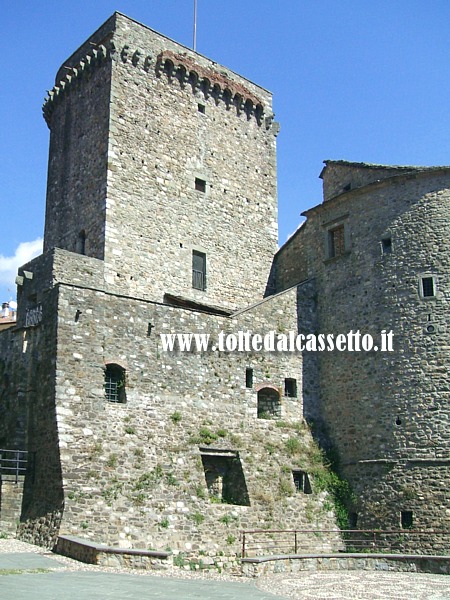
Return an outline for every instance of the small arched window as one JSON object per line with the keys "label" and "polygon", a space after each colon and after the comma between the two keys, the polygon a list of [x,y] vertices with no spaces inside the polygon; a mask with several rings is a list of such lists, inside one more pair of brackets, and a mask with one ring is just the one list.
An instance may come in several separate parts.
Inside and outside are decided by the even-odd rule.
{"label": "small arched window", "polygon": [[280,395],[278,391],[272,388],[264,387],[258,391],[257,402],[257,418],[266,418],[281,417],[281,406]]}
{"label": "small arched window", "polygon": [[124,368],[116,364],[107,364],[105,371],[105,397],[109,402],[120,403],[126,403],[126,373]]}

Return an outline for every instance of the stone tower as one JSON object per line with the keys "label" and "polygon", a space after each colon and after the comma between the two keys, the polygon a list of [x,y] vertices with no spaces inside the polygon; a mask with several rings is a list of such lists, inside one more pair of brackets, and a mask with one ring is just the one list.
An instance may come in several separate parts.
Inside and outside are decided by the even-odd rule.
{"label": "stone tower", "polygon": [[119,292],[162,302],[165,294],[215,306],[234,307],[263,295],[273,255],[277,246],[277,216],[275,143],[277,130],[273,123],[272,100],[269,92],[225,68],[116,12],[102,27],[65,62],[57,74],[56,83],[44,106],[44,114],[51,133],[44,251],[56,247],[104,260],[106,281]]}
{"label": "stone tower", "polygon": [[[273,121],[270,93],[243,78],[117,12],[64,63],[44,105],[44,116],[50,128],[50,144],[44,254],[19,269],[17,327],[0,336],[0,375],[5,383],[0,409],[9,406],[9,420],[0,423],[0,439],[6,448],[18,439],[16,423],[21,422],[21,437],[30,457],[19,530],[21,537],[52,547],[62,533],[116,546],[165,549],[217,558],[218,553],[237,558],[239,528],[303,528],[320,521],[319,528],[333,529],[335,518],[324,490],[314,488],[311,470],[324,469],[321,456],[302,417],[302,358],[294,353],[220,352],[211,349],[221,333],[295,331],[297,326],[297,289],[264,298],[277,238],[275,151],[276,125]],[[189,333],[208,333],[212,342],[207,351],[163,351],[160,333]],[[324,533],[321,543],[326,550],[339,539]],[[307,545],[317,549],[317,538],[311,533]]]}
{"label": "stone tower", "polygon": [[[284,289],[300,281],[309,281],[315,295],[309,302],[317,331],[336,334],[359,331],[373,335],[379,351],[361,352],[317,352],[313,365],[319,384],[310,398],[303,396],[306,416],[322,426],[323,440],[339,453],[341,470],[356,492],[353,520],[360,528],[383,528],[449,529],[450,507],[448,494],[450,475],[448,412],[449,390],[449,349],[450,255],[449,232],[450,202],[450,167],[397,167],[327,160],[323,172],[324,202],[305,212],[306,222],[277,254],[278,290]],[[380,352],[382,330],[394,333],[393,352]]]}

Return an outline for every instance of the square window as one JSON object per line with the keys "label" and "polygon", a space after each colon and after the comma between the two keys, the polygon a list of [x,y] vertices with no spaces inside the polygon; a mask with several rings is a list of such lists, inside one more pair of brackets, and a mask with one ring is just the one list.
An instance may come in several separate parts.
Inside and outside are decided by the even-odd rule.
{"label": "square window", "polygon": [[199,178],[195,178],[195,190],[200,192],[205,193],[206,191],[206,181]]}
{"label": "square window", "polygon": [[287,397],[293,397],[293,398],[297,397],[297,383],[296,379],[290,378],[286,378],[285,381],[285,388],[284,395]]}
{"label": "square window", "polygon": [[197,108],[198,108],[198,112],[202,114],[205,114],[206,108],[204,104],[198,103]]}
{"label": "square window", "polygon": [[433,277],[422,277],[421,282],[422,289],[422,293],[423,297],[434,297],[435,295],[435,290],[434,281]]}
{"label": "square window", "polygon": [[206,255],[205,253],[193,250],[192,259],[192,288],[204,291],[206,290]]}
{"label": "square window", "polygon": [[339,257],[345,253],[345,231],[344,224],[342,224],[328,231],[328,242],[329,258]]}

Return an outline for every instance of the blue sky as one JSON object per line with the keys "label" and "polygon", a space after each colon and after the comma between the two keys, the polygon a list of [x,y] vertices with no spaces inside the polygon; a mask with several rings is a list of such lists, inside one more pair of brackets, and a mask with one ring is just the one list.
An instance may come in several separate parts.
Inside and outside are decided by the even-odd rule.
{"label": "blue sky", "polygon": [[[387,164],[450,165],[450,2],[446,0],[226,0],[198,0],[197,50],[273,92],[276,119],[282,125],[278,140],[278,177],[280,244],[301,222],[300,212],[321,202],[321,181],[318,177],[324,159],[342,159]],[[193,0],[95,0],[91,2],[18,0],[0,0],[0,68],[1,72],[0,187],[0,302],[15,296],[14,276],[18,265],[38,251],[43,231],[49,131],[41,115],[42,100],[53,84],[58,66],[116,9],[185,45],[192,46]]]}

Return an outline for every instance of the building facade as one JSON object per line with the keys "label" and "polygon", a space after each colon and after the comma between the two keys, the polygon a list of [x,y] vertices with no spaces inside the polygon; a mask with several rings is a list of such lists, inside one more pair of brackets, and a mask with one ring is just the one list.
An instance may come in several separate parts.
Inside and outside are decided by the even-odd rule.
{"label": "building facade", "polygon": [[[316,352],[314,366],[320,390],[313,402],[304,401],[307,419],[315,421],[324,444],[338,452],[342,475],[351,482],[356,498],[354,519],[360,527],[389,529],[410,526],[419,529],[449,529],[449,430],[448,423],[449,377],[449,262],[450,168],[391,167],[327,160],[322,174],[324,189],[324,202],[305,212],[306,221],[276,255],[277,290],[286,289],[302,280],[308,281],[314,290],[313,308],[318,332],[339,334],[359,331],[372,335],[379,349],[366,352]],[[382,352],[382,331],[393,333],[393,351]]]}
{"label": "building facade", "polygon": [[[153,548],[208,555],[238,554],[240,529],[316,529],[325,533],[307,538],[310,551],[337,549],[340,540],[326,531],[337,527],[331,492],[320,485],[328,471],[316,441],[339,458],[340,472],[351,483],[356,496],[347,507],[357,527],[449,528],[448,486],[448,229],[450,169],[376,166],[327,160],[323,173],[325,202],[305,213],[307,221],[277,253],[276,135],[270,92],[117,12],[62,65],[43,108],[50,139],[44,253],[19,270],[17,326],[0,333],[1,412],[0,447],[29,451],[19,529],[20,537],[53,547],[59,534],[70,534],[116,546]],[[220,336],[242,332],[283,338],[290,334],[345,333],[353,329],[379,336],[382,331],[394,332],[393,352],[218,351]],[[164,350],[160,334],[167,333],[209,334],[208,348]]]}
{"label": "building facade", "polygon": [[[295,288],[270,297],[266,293],[277,241],[276,134],[270,92],[117,12],[63,64],[43,109],[50,131],[50,143],[44,253],[19,270],[17,326],[1,338],[4,415],[0,436],[0,448],[27,448],[29,459],[19,530],[21,537],[52,547],[59,534],[70,534],[114,545],[237,555],[240,529],[335,527],[335,518],[324,490],[312,494],[306,482],[311,469],[323,468],[321,455],[303,419],[301,357],[290,353],[213,351],[221,335],[248,332],[259,334],[293,331],[297,328],[297,293]],[[160,340],[163,333],[209,334],[209,349],[165,351]],[[324,548],[330,548],[334,539],[324,536]]]}

